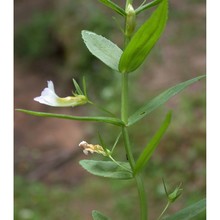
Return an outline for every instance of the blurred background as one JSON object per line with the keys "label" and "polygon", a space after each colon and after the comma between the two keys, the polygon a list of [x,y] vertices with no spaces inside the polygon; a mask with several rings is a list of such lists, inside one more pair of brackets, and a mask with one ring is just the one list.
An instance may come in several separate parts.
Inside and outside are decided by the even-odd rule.
{"label": "blurred background", "polygon": [[[137,193],[133,181],[117,181],[96,177],[89,174],[79,166],[79,160],[84,158],[103,159],[95,155],[85,156],[77,145],[83,140],[94,144],[99,143],[98,136],[99,131],[109,147],[113,144],[119,132],[114,126],[97,123],[79,122],[48,118],[39,118],[15,112],[14,134],[15,174],[15,220],[83,220],[91,219],[91,211],[95,209],[100,211],[114,219],[136,219],[139,212]],[[69,96],[74,89],[72,82],[73,77],[81,84],[81,79],[85,75],[90,99],[110,110],[120,116],[120,75],[112,73],[110,69],[89,53],[81,38],[81,30],[89,30],[105,36],[122,47],[123,40],[120,28],[123,24],[122,18],[102,5],[96,0],[75,1],[71,0],[14,0],[14,18],[15,22],[14,37],[15,46],[14,71],[14,96],[15,108],[22,108],[31,110],[76,115],[106,115],[88,105],[74,108],[54,108],[34,102],[33,98],[40,95],[42,89],[47,86],[47,80],[53,80],[58,96]],[[205,197],[206,191],[205,167],[206,153],[205,145],[206,141],[206,118],[205,81],[203,80],[191,86],[151,114],[142,121],[133,126],[130,130],[134,153],[136,157],[156,131],[168,110],[173,109],[173,117],[171,125],[144,172],[145,184],[148,197],[150,219],[156,219],[164,207],[166,202],[162,182],[163,177],[169,190],[173,190],[182,181],[183,194],[169,209],[167,213],[170,214]],[[205,0],[188,0],[180,1],[170,0],[169,18],[167,27],[161,39],[154,48],[140,71],[130,75],[131,86],[130,91],[130,114],[145,102],[166,89],[178,83],[206,73],[206,66],[205,35],[206,9]],[[126,160],[121,140],[116,150],[118,160]],[[138,17],[138,27],[149,15],[152,10],[148,10]],[[143,1],[135,0],[133,6],[138,7]],[[117,3],[123,7],[125,1],[121,0]],[[205,219],[206,215],[202,214],[197,220]]]}

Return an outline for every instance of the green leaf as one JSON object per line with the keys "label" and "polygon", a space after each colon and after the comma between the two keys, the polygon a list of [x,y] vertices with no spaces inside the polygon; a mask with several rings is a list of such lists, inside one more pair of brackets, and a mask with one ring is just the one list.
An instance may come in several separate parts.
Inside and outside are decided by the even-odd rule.
{"label": "green leaf", "polygon": [[160,127],[145,148],[138,159],[135,166],[134,171],[135,174],[141,171],[144,167],[151,157],[154,151],[158,145],[160,141],[167,129],[170,123],[172,115],[170,111],[166,116],[165,120],[163,122]]}
{"label": "green leaf", "polygon": [[116,139],[114,144],[111,150],[111,154],[113,154],[113,152],[121,136],[122,132],[120,132]]}
{"label": "green leaf", "polygon": [[119,14],[123,16],[126,16],[126,14],[124,10],[119,6],[113,2],[109,0],[99,0],[99,1],[108,7],[112,9]]}
{"label": "green leaf", "polygon": [[163,186],[166,194],[167,200],[168,200],[170,204],[174,202],[175,202],[176,199],[181,196],[183,189],[181,187],[182,183],[179,184],[179,186],[175,188],[173,192],[169,193],[168,193],[164,179],[162,179],[163,183]]}
{"label": "green leaf", "polygon": [[83,89],[84,95],[88,98],[87,92],[86,81],[85,77],[83,77]]}
{"label": "green leaf", "polygon": [[93,220],[109,220],[111,219],[107,217],[100,212],[95,210],[93,210],[92,213]]}
{"label": "green leaf", "polygon": [[153,0],[153,1],[146,4],[142,5],[135,10],[136,15],[145,10],[152,7],[157,5],[162,1],[164,0]]}
{"label": "green leaf", "polygon": [[111,153],[110,150],[109,151],[106,145],[99,132],[98,133],[100,143],[106,154],[107,155],[109,155]]}
{"label": "green leaf", "polygon": [[118,71],[118,66],[122,51],[118,46],[109,40],[104,37],[100,35],[98,35],[92,32],[83,30],[82,33],[82,37],[86,45],[90,52],[108,66],[114,70]]}
{"label": "green leaf", "polygon": [[190,85],[205,77],[205,75],[203,75],[181,83],[168,89],[150,101],[145,104],[137,111],[132,115],[129,117],[128,122],[128,126],[129,126],[135,123],[157,108],[166,102],[175,95],[177,94]]}
{"label": "green leaf", "polygon": [[[81,166],[86,170],[92,174],[97,176],[110,178],[117,179],[129,179],[133,178],[132,172],[129,172],[127,169],[130,169],[130,167],[129,163],[125,162],[118,162],[120,165],[122,165],[120,166],[113,162],[111,161],[104,161],[86,160],[81,160],[80,163]],[[125,168],[124,170],[121,166],[126,167],[126,170]]]}
{"label": "green leaf", "polygon": [[73,79],[73,83],[76,89],[78,95],[84,95],[79,85],[73,77],[72,81]]}
{"label": "green leaf", "polygon": [[98,117],[80,116],[73,116],[62,114],[56,114],[52,113],[40,112],[33,111],[21,109],[16,109],[16,111],[22,112],[27,114],[41,117],[45,117],[58,118],[72,120],[83,121],[87,121],[102,122],[111,124],[119,126],[123,126],[124,124],[120,119],[109,117]]}
{"label": "green leaf", "polygon": [[171,216],[169,216],[162,219],[165,220],[189,220],[201,213],[205,211],[206,207],[206,199],[203,199],[199,201],[200,202],[195,203],[192,205],[188,207],[183,209]]}
{"label": "green leaf", "polygon": [[163,0],[155,11],[151,16],[139,29],[134,35],[124,51],[119,62],[119,71],[122,73],[127,73],[131,72],[135,70],[142,64],[153,47],[159,39],[165,27],[167,19],[168,13],[168,5],[167,0]]}

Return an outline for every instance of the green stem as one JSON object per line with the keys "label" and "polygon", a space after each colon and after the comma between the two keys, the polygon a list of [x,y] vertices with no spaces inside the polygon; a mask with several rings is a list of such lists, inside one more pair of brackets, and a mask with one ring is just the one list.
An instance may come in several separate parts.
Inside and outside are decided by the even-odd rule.
{"label": "green stem", "polygon": [[96,104],[91,101],[88,101],[88,103],[92,105],[102,111],[114,117],[115,117],[117,116],[106,109],[101,106]]}
{"label": "green stem", "polygon": [[125,167],[119,163],[110,155],[109,156],[109,157],[112,161],[123,169],[124,169],[131,173],[131,170]]}
{"label": "green stem", "polygon": [[[147,220],[147,202],[146,195],[143,182],[141,177],[138,173],[135,177],[137,187],[140,203],[141,220]],[[122,94],[121,113],[121,118],[124,123],[127,124],[128,120],[128,74],[122,74]],[[132,152],[129,137],[128,130],[126,126],[122,126],[122,131],[125,147],[125,148],[129,163],[131,167],[132,171],[134,171],[135,163],[135,161]]]}
{"label": "green stem", "polygon": [[[131,167],[133,173],[134,173],[135,161],[132,152],[129,137],[128,130],[126,126],[128,122],[128,74],[124,73],[126,74],[122,74],[121,83],[122,81],[121,100],[121,119],[125,124],[125,126],[122,126],[122,131],[124,142],[125,148],[129,163]],[[144,186],[143,181],[140,175],[141,174],[138,174],[134,176],[136,183],[137,188],[140,202],[140,210],[141,220],[146,220],[148,219],[147,212],[147,200]],[[130,37],[125,35],[124,38],[124,47],[126,47],[130,40]],[[133,0],[126,0],[126,8],[129,3],[132,4]],[[125,23],[125,29],[126,27],[126,21]]]}
{"label": "green stem", "polygon": [[157,220],[160,220],[161,218],[168,208],[170,204],[170,202],[168,201],[164,209],[160,215]]}
{"label": "green stem", "polygon": [[140,203],[141,219],[142,220],[147,220],[148,218],[147,214],[148,212],[147,207],[147,203],[146,194],[142,178],[141,178],[140,174],[137,174],[135,177],[136,183],[138,190],[139,197]]}
{"label": "green stem", "polygon": [[131,149],[130,143],[129,136],[127,128],[123,126],[122,128],[122,132],[125,146],[125,148],[128,160],[130,164],[132,171],[134,171],[135,163]]}
{"label": "green stem", "polygon": [[[148,219],[147,214],[147,202],[145,190],[142,178],[141,178],[140,174],[138,174],[134,176],[136,183],[139,197],[140,203],[141,220],[146,220]],[[131,149],[129,138],[129,136],[127,128],[123,126],[122,128],[122,132],[124,140],[126,153],[128,158],[128,160],[130,164],[132,171],[134,171],[135,163]]]}
{"label": "green stem", "polygon": [[128,120],[128,74],[121,74],[122,76],[122,85],[121,102],[121,118],[124,123],[127,124]]}

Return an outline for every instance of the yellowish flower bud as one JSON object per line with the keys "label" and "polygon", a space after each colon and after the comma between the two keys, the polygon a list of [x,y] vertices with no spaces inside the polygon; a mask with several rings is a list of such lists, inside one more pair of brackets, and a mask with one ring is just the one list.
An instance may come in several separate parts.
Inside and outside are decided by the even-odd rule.
{"label": "yellowish flower bud", "polygon": [[[83,141],[78,145],[84,149],[84,151],[83,149],[84,154],[88,155],[88,153],[95,153],[93,152],[100,154],[102,154],[104,156],[108,156],[108,155],[104,150],[102,146],[98,145],[89,144],[85,141]],[[110,153],[110,152],[108,149],[107,151]]]}

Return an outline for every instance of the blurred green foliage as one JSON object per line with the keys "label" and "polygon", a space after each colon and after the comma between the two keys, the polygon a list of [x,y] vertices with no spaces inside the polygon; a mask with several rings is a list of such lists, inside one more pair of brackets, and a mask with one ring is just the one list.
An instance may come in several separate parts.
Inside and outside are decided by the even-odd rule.
{"label": "blurred green foliage", "polygon": [[35,14],[32,18],[16,30],[15,35],[15,55],[24,58],[31,60],[38,59],[42,57],[48,56],[54,52],[54,42],[52,39],[52,32],[51,34],[53,24],[54,22],[54,18],[53,13],[49,12],[44,12],[46,13],[39,13]]}

